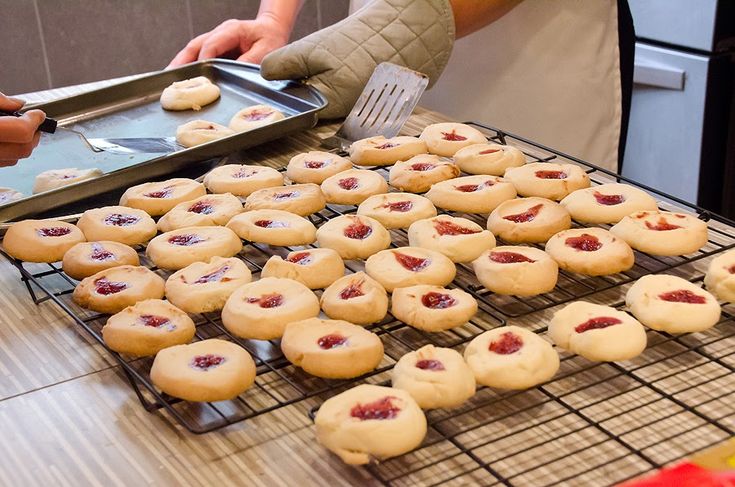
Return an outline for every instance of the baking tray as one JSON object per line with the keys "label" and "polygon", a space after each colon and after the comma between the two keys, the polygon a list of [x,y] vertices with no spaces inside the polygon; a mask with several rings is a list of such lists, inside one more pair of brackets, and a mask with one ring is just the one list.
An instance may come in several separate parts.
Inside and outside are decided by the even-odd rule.
{"label": "baking tray", "polygon": [[[0,169],[0,185],[14,188],[29,196],[21,200],[0,206],[0,223],[33,215],[106,192],[169,175],[193,164],[261,144],[316,125],[318,112],[326,106],[326,99],[314,88],[292,81],[266,81],[259,75],[259,66],[228,60],[215,59],[195,63],[171,70],[158,72],[100,89],[50,102],[30,106],[44,111],[61,125],[79,130],[89,137],[166,137],[174,135],[178,126],[191,120],[202,119],[227,125],[231,117],[242,108],[262,103],[274,106],[286,115],[284,119],[257,129],[168,154],[145,154],[125,155],[90,151],[77,136],[66,131],[42,135],[41,142],[30,158],[21,161],[16,166]],[[160,93],[173,82],[204,75],[220,86],[221,99],[197,111],[167,111],[162,109],[159,102]],[[67,167],[98,168],[105,172],[102,177],[35,195],[30,195],[35,176],[42,171]]]}

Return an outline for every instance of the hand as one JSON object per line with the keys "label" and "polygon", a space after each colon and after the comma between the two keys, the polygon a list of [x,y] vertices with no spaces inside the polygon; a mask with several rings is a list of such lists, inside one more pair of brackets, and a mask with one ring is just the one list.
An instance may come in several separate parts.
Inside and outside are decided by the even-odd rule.
{"label": "hand", "polygon": [[[38,127],[46,118],[44,112],[37,110],[30,110],[20,117],[6,116],[0,116],[0,167],[15,165],[19,159],[27,158],[38,144],[40,139],[40,132],[37,131]],[[24,103],[19,100],[7,97],[0,92],[0,109],[8,111],[15,111],[21,109]]]}

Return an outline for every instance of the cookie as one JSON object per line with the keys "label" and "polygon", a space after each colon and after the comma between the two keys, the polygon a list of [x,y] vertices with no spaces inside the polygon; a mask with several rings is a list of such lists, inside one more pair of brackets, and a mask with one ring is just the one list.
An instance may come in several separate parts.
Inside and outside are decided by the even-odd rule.
{"label": "cookie", "polygon": [[447,289],[439,286],[427,285],[417,285],[393,289],[391,312],[393,316],[412,327],[425,331],[434,332],[441,331],[464,325],[477,313],[478,307],[477,301],[470,295],[461,289]]}
{"label": "cookie", "polygon": [[99,177],[104,173],[98,168],[83,169],[71,168],[63,168],[44,171],[38,174],[35,178],[32,193],[36,194],[56,189]]}
{"label": "cookie", "polygon": [[504,201],[516,198],[516,191],[514,186],[500,177],[480,175],[482,176],[468,176],[439,182],[431,186],[425,196],[437,207],[447,210],[468,213],[489,213]]}
{"label": "cookie", "polygon": [[528,197],[535,196],[555,200],[560,200],[576,190],[589,187],[590,180],[584,169],[579,166],[573,164],[544,162],[545,163],[531,163],[507,169],[503,177],[514,185],[519,195]]}
{"label": "cookie", "polygon": [[477,279],[485,288],[496,294],[522,296],[533,296],[552,291],[556,285],[558,278],[558,264],[546,252],[532,247],[516,246],[500,246],[483,252],[472,264]]}
{"label": "cookie", "polygon": [[230,193],[206,195],[177,205],[159,219],[158,228],[162,233],[185,227],[204,226],[224,226],[236,215],[244,211],[240,199]]}
{"label": "cookie", "polygon": [[729,302],[735,302],[735,250],[731,250],[718,256],[711,261],[704,279],[704,283],[707,289],[720,299]]}
{"label": "cookie", "polygon": [[428,191],[433,184],[454,178],[459,175],[460,171],[458,167],[449,161],[443,160],[434,155],[419,155],[405,161],[398,161],[391,168],[389,174],[389,179],[390,185],[401,191],[405,191],[413,193],[422,193]]}
{"label": "cookie", "polygon": [[456,152],[465,147],[475,144],[487,143],[487,139],[480,131],[470,126],[460,123],[447,122],[432,124],[424,128],[419,138],[425,142],[428,150],[431,154],[448,157],[454,156]]}
{"label": "cookie", "polygon": [[693,215],[663,211],[641,211],[625,217],[610,229],[613,234],[624,240],[632,247],[637,250],[654,255],[665,256],[676,256],[694,253],[707,244],[708,238],[707,224]]}
{"label": "cookie", "polygon": [[344,276],[345,268],[343,260],[335,250],[326,248],[291,251],[285,258],[277,255],[272,256],[265,264],[261,273],[261,277],[276,277],[292,279],[302,283],[311,289],[322,289],[327,287]]}
{"label": "cookie", "polygon": [[403,247],[399,248],[383,250],[368,258],[365,264],[365,270],[368,275],[382,285],[389,292],[393,292],[394,288],[405,287],[420,284],[427,284],[439,286],[445,286],[452,282],[456,274],[456,267],[450,259],[439,252],[427,249],[415,247]]}
{"label": "cookie", "polygon": [[73,301],[82,307],[101,313],[114,314],[141,301],[149,299],[161,299],[164,295],[164,280],[158,275],[146,268],[141,266],[124,265],[103,270],[83,279],[75,288],[73,294]]}
{"label": "cookie", "polygon": [[371,196],[386,193],[388,192],[388,184],[384,177],[376,172],[369,170],[351,169],[332,176],[326,179],[321,186],[322,191],[328,203],[344,205],[357,205],[361,203]]}
{"label": "cookie", "polygon": [[526,157],[519,149],[512,146],[504,145],[493,143],[481,143],[467,146],[456,152],[453,157],[455,164],[464,172],[470,174],[502,176],[508,168],[515,167],[520,167],[526,163]]}
{"label": "cookie", "polygon": [[496,243],[493,234],[479,225],[467,219],[445,215],[440,215],[436,217],[415,222],[408,229],[409,246],[425,248],[439,252],[450,258],[454,263],[470,262],[477,258],[484,251],[494,247]]}
{"label": "cookie", "polygon": [[195,262],[173,273],[167,280],[165,286],[165,295],[170,302],[188,313],[206,313],[221,310],[229,297],[237,288],[250,282],[252,278],[250,269],[243,261],[235,257],[225,258],[216,256],[207,262]]}
{"label": "cookie", "polygon": [[335,249],[344,260],[357,259],[365,259],[379,251],[388,248],[391,242],[390,234],[380,223],[370,217],[355,215],[344,215],[335,218],[323,224],[316,232],[317,243],[321,247]]}
{"label": "cookie", "polygon": [[178,126],[176,132],[176,140],[181,146],[189,148],[227,137],[235,134],[235,132],[229,128],[216,123],[203,120],[194,120]]}
{"label": "cookie", "polygon": [[230,193],[236,196],[246,197],[257,190],[266,188],[283,186],[284,181],[284,177],[278,170],[269,167],[252,165],[229,164],[215,168],[205,175],[203,182],[206,187],[210,192],[218,194],[226,193]]}
{"label": "cookie", "polygon": [[571,217],[565,208],[559,204],[544,198],[531,197],[509,200],[502,203],[488,217],[488,229],[496,236],[509,243],[543,243],[556,233],[571,227]]}
{"label": "cookie", "polygon": [[123,265],[139,266],[139,255],[133,248],[117,242],[105,241],[96,242],[82,242],[74,245],[64,254],[62,264],[63,271],[71,278],[79,280],[92,275],[102,270]]}
{"label": "cookie", "polygon": [[10,225],[2,241],[4,251],[13,258],[28,262],[39,262],[48,263],[60,261],[66,252],[78,243],[86,241],[81,230],[72,224],[54,220],[24,220]]}
{"label": "cookie", "polygon": [[261,104],[248,107],[240,110],[233,116],[229,123],[229,128],[237,132],[249,131],[276,122],[285,118],[285,115],[280,111],[268,105]]}
{"label": "cookie", "polygon": [[360,204],[356,214],[370,217],[378,221],[387,229],[407,228],[415,221],[436,216],[438,212],[431,201],[424,197],[416,194],[395,192],[393,193],[381,194],[369,197]]}
{"label": "cookie", "polygon": [[274,210],[262,209],[244,212],[234,217],[228,222],[227,227],[235,232],[240,238],[252,242],[281,246],[297,246],[306,245],[314,242],[316,238],[316,227],[307,219],[292,213],[281,210]]}
{"label": "cookie", "polygon": [[145,211],[123,206],[108,206],[85,211],[77,223],[78,228],[83,232],[87,241],[97,241],[104,240],[118,242],[132,246],[146,243],[157,234],[156,222]]}
{"label": "cookie", "polygon": [[320,151],[311,151],[299,154],[291,158],[287,166],[286,173],[287,177],[293,182],[298,183],[311,183],[320,184],[329,177],[352,168],[352,164],[350,160],[333,153]]}
{"label": "cookie", "polygon": [[620,183],[610,183],[577,190],[568,195],[560,203],[568,210],[574,220],[584,223],[603,224],[607,223],[612,224],[617,223],[626,216],[637,212],[649,210],[654,211],[658,209],[656,199],[644,191],[629,185]]}
{"label": "cookie", "polygon": [[634,265],[635,259],[632,249],[626,242],[606,230],[592,227],[594,228],[575,228],[560,232],[551,237],[546,244],[545,250],[558,264],[560,268],[569,271],[592,276],[608,275],[623,272],[630,269]]}
{"label": "cookie", "polygon": [[200,76],[173,83],[163,90],[160,99],[160,103],[164,109],[177,111],[188,110],[193,110],[198,111],[203,107],[212,103],[218,99],[220,95],[220,88],[210,80],[204,76]]}
{"label": "cookie", "polygon": [[335,281],[325,289],[320,299],[321,308],[327,316],[333,319],[346,320],[359,325],[367,325],[382,321],[387,314],[389,302],[386,290],[376,281],[363,272],[358,272],[344,276]]}
{"label": "cookie", "polygon": [[206,194],[206,190],[202,184],[188,178],[175,178],[164,181],[145,183],[129,188],[121,195],[120,205],[143,210],[152,216],[158,216],[164,214],[180,203],[193,200]]}
{"label": "cookie", "polygon": [[242,242],[236,234],[228,228],[212,226],[204,227],[187,227],[164,233],[151,240],[146,249],[146,254],[156,266],[163,269],[174,270],[181,269],[195,262],[207,262],[214,256],[231,257],[242,251]]}
{"label": "cookie", "polygon": [[302,216],[307,216],[325,209],[326,201],[319,186],[315,184],[309,183],[307,184],[299,184],[276,188],[266,188],[258,190],[252,193],[247,197],[245,205],[245,210],[271,209],[287,211]]}
{"label": "cookie", "polygon": [[426,143],[418,138],[407,136],[400,136],[387,139],[382,136],[377,136],[355,141],[348,150],[350,159],[354,164],[362,166],[382,166],[391,165],[400,160],[407,160],[414,156],[427,153]]}
{"label": "cookie", "polygon": [[21,199],[25,197],[24,194],[12,188],[0,187],[0,205],[8,204]]}

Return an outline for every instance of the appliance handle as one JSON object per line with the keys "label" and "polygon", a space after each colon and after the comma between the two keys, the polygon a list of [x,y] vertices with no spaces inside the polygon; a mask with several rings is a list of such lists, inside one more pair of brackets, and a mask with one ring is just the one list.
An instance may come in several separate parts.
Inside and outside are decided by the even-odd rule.
{"label": "appliance handle", "polygon": [[634,65],[634,84],[642,85],[679,91],[683,91],[685,86],[686,71],[673,67],[650,62],[644,59],[636,59]]}

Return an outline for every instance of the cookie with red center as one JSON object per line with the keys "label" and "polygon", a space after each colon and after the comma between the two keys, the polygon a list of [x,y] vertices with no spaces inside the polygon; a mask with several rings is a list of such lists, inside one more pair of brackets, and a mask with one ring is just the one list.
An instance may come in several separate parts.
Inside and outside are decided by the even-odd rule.
{"label": "cookie with red center", "polygon": [[234,135],[236,133],[232,129],[216,123],[204,120],[194,120],[178,126],[176,132],[176,141],[181,145],[188,148],[200,145]]}
{"label": "cookie with red center", "polygon": [[632,314],[644,325],[655,330],[674,334],[704,331],[712,327],[720,320],[721,310],[716,298],[710,293],[696,284],[676,276],[666,275],[646,275],[637,280],[629,289],[626,295],[626,305]]}
{"label": "cookie with red center", "polygon": [[374,195],[383,194],[388,192],[388,183],[382,175],[374,171],[369,170],[351,169],[332,176],[328,178],[322,183],[321,188],[328,203],[344,205],[357,205]]}
{"label": "cookie with red center", "polygon": [[333,153],[320,151],[310,151],[308,152],[299,154],[291,158],[287,166],[286,175],[292,182],[299,183],[311,183],[320,184],[326,179],[341,172],[346,171],[352,168],[352,164],[350,160]]}
{"label": "cookie with red center", "polygon": [[564,207],[553,201],[544,198],[530,197],[509,200],[502,203],[491,213],[488,219],[488,229],[496,236],[508,243],[544,243],[553,235],[571,227],[571,217]]}
{"label": "cookie with red center", "polygon": [[415,221],[436,216],[437,212],[433,204],[426,198],[417,194],[396,192],[372,196],[363,201],[357,209],[357,215],[364,215],[375,219],[388,229],[407,228]]}
{"label": "cookie with red center", "polygon": [[148,269],[141,266],[124,265],[103,270],[83,279],[75,288],[73,294],[73,301],[83,307],[97,312],[110,314],[119,312],[125,308],[145,299],[161,299],[164,295],[164,281],[160,276]]}
{"label": "cookie with red center", "polygon": [[373,370],[379,365],[383,357],[383,343],[377,335],[357,325],[341,320],[324,320],[316,318],[289,323],[286,327],[281,342],[281,348],[286,359],[309,374],[319,377],[333,379],[347,379],[357,377]]}
{"label": "cookie with red center", "polygon": [[83,169],[73,168],[64,168],[62,169],[54,169],[41,172],[35,178],[32,193],[35,194],[45,192],[99,177],[104,173],[98,168]]}
{"label": "cookie with red center", "polygon": [[247,211],[236,216],[228,222],[227,227],[232,230],[242,239],[253,242],[279,246],[297,246],[306,245],[314,242],[316,238],[316,228],[307,218],[282,210],[276,210],[263,209]]}
{"label": "cookie with red center", "polygon": [[320,300],[321,307],[326,315],[333,319],[346,320],[356,324],[363,325],[379,322],[384,319],[387,313],[389,302],[386,290],[376,281],[363,272],[357,272],[345,276],[333,282],[323,293]]}
{"label": "cookie with red center", "polygon": [[454,178],[459,175],[460,171],[458,167],[449,161],[434,155],[419,155],[404,161],[399,161],[390,169],[389,176],[390,185],[401,191],[416,193],[423,193],[429,190],[433,184]]}
{"label": "cookie with red center", "polygon": [[173,111],[192,110],[198,111],[203,107],[212,103],[218,99],[220,95],[220,88],[210,80],[204,76],[197,77],[175,82],[164,89],[160,98],[160,103],[164,109]]}
{"label": "cookie with red center", "polygon": [[504,201],[510,200],[516,197],[516,191],[514,186],[502,178],[494,176],[467,176],[439,182],[432,185],[426,195],[437,207],[447,210],[468,213],[489,213]]}
{"label": "cookie with red center", "polygon": [[391,138],[386,138],[382,136],[377,136],[359,140],[353,143],[348,150],[351,161],[356,165],[365,166],[382,166],[391,165],[400,160],[406,160],[416,155],[428,153],[425,142],[416,137],[404,136],[399,136]]}
{"label": "cookie with red center", "polygon": [[516,326],[504,326],[487,331],[476,337],[469,343],[464,352],[464,357],[468,365],[472,370],[478,384],[501,389],[526,389],[548,381],[556,374],[560,365],[559,357],[551,344],[532,331]]}
{"label": "cookie with red center", "polygon": [[222,320],[225,327],[234,335],[244,338],[264,340],[269,340],[281,337],[287,324],[293,322],[315,317],[320,313],[319,301],[317,297],[311,290],[301,283],[290,279],[270,277],[266,277],[239,287],[228,299],[222,311]]}
{"label": "cookie with red center", "polygon": [[64,254],[62,265],[63,271],[72,278],[79,280],[92,275],[102,270],[123,265],[139,266],[139,255],[133,248],[117,242],[107,241],[97,241],[95,242],[82,242],[75,245]]}
{"label": "cookie with red center", "polygon": [[324,209],[326,205],[326,200],[318,185],[311,183],[305,184],[297,184],[281,187],[265,188],[254,192],[247,197],[245,205],[245,210],[272,209],[286,211],[302,216],[307,216],[320,211]]}
{"label": "cookie with red center", "polygon": [[708,238],[707,223],[690,214],[655,210],[657,211],[642,211],[628,215],[610,229],[612,233],[624,240],[634,249],[654,255],[669,256],[684,255],[694,253],[707,244]]}
{"label": "cookie with red center", "polygon": [[575,228],[560,232],[551,237],[546,244],[545,250],[558,264],[560,268],[569,271],[592,276],[608,275],[623,272],[631,268],[635,262],[634,252],[626,242],[604,229],[592,227],[593,228]]}
{"label": "cookie with red center", "polygon": [[552,291],[557,283],[558,275],[558,265],[547,253],[537,248],[520,246],[500,246],[483,252],[472,264],[477,279],[485,288],[497,294],[521,296],[532,296]]}
{"label": "cookie with red center", "polygon": [[243,206],[238,197],[228,193],[206,195],[177,205],[158,220],[158,229],[162,232],[166,232],[180,228],[198,226],[224,226],[233,217],[243,211]]}
{"label": "cookie with red center", "polygon": [[473,396],[476,389],[476,385],[473,373],[464,360],[461,354],[451,349],[427,345],[417,350],[403,355],[395,365],[391,372],[391,384],[393,388],[404,390],[411,395],[422,409],[445,408],[449,409],[458,407]]}
{"label": "cookie with red center", "polygon": [[520,167],[510,168],[506,171],[504,177],[515,186],[519,195],[528,197],[535,196],[559,201],[574,191],[590,186],[590,179],[582,167],[573,164],[563,163],[529,163]]}
{"label": "cookie with red center", "polygon": [[242,109],[235,114],[230,121],[229,128],[236,132],[243,132],[253,130],[266,125],[276,122],[285,118],[285,114],[271,106],[263,104],[259,104]]}
{"label": "cookie with red center", "polygon": [[618,222],[626,216],[636,212],[649,210],[653,211],[657,210],[657,203],[654,197],[642,190],[626,184],[618,183],[608,183],[574,191],[560,202],[569,212],[574,220],[581,222],[601,224],[608,223],[613,224]]}
{"label": "cookie with red center", "polygon": [[234,343],[219,339],[207,339],[184,345],[178,345],[161,350],[156,356],[150,371],[151,380],[156,387],[168,395],[189,401],[200,402],[213,402],[233,399],[251,387],[256,378],[256,369],[253,359],[245,349]]}
{"label": "cookie with red center", "polygon": [[186,227],[161,234],[150,241],[146,249],[146,254],[157,267],[169,270],[176,270],[181,269],[195,262],[207,262],[214,256],[231,257],[242,251],[242,240],[229,228],[214,226],[203,226],[201,227]]}
{"label": "cookie with red center", "polygon": [[720,299],[729,302],[735,302],[735,250],[731,250],[721,255],[711,261],[704,279],[704,283],[707,289]]}
{"label": "cookie with red center", "polygon": [[452,282],[456,274],[456,266],[450,259],[441,253],[433,250],[416,247],[400,247],[400,248],[384,250],[368,258],[365,264],[365,272],[383,286],[388,292],[392,292],[396,288],[404,287],[421,284],[428,284],[438,286],[445,286]]}
{"label": "cookie with red center", "polygon": [[391,313],[394,317],[413,327],[424,331],[437,332],[464,325],[477,313],[478,306],[476,300],[470,295],[460,289],[448,289],[440,286],[428,285],[417,285],[393,289]]}
{"label": "cookie with red center", "polygon": [[207,189],[211,192],[217,194],[230,193],[236,196],[246,197],[257,190],[266,188],[283,186],[284,178],[282,174],[275,169],[264,166],[232,164],[228,164],[215,168],[205,175],[203,182]]}
{"label": "cookie with red center", "polygon": [[611,362],[629,360],[641,354],[646,347],[647,341],[645,329],[638,321],[628,314],[611,307],[581,301],[577,301],[567,305],[555,313],[548,327],[548,333],[553,342],[558,346],[593,361],[600,361]]}
{"label": "cookie with red center", "polygon": [[343,215],[326,222],[317,230],[316,235],[317,242],[320,247],[335,249],[343,259],[365,259],[379,251],[388,248],[391,242],[390,234],[379,222],[369,217],[357,215]]}
{"label": "cookie with red center", "polygon": [[25,197],[22,193],[12,188],[0,187],[0,205],[8,204],[12,202],[17,201]]}
{"label": "cookie with red center", "polygon": [[357,465],[366,464],[373,460],[382,460],[404,454],[418,447],[426,436],[427,424],[423,412],[414,399],[404,390],[368,384],[362,384],[339,394],[329,399],[322,404],[315,417],[316,433],[319,443],[340,457],[345,463]]}
{"label": "cookie with red center", "polygon": [[476,144],[483,144],[487,142],[486,137],[478,130],[468,125],[459,123],[446,122],[427,125],[422,132],[419,138],[425,142],[429,153],[451,158],[456,152],[463,148]]}
{"label": "cookie with red center", "polygon": [[193,200],[206,194],[204,185],[191,179],[183,178],[175,178],[164,181],[145,183],[128,188],[121,197],[119,205],[140,209],[152,216],[158,216],[164,214],[180,203]]}
{"label": "cookie with red center", "polygon": [[293,279],[304,284],[311,289],[323,289],[344,276],[345,268],[343,260],[335,250],[326,248],[291,251],[285,258],[275,254],[265,264],[261,273],[261,277],[277,277]]}
{"label": "cookie with red center", "polygon": [[195,332],[195,326],[193,321],[185,312],[168,302],[158,299],[147,299],[127,307],[109,318],[102,330],[102,335],[106,345],[112,350],[122,354],[139,357],[151,356],[163,349],[171,346],[188,343],[193,339]]}
{"label": "cookie with red center", "polygon": [[453,159],[463,172],[471,174],[502,176],[509,167],[520,167],[526,163],[526,157],[519,149],[511,146],[492,143],[482,143],[468,146],[461,149],[454,154]]}
{"label": "cookie with red center", "polygon": [[67,251],[77,244],[86,240],[81,230],[73,224],[55,220],[24,220],[10,225],[2,241],[4,251],[14,258],[28,262],[56,262],[61,260]]}
{"label": "cookie with red center", "polygon": [[78,228],[84,233],[87,240],[92,241],[104,240],[118,242],[132,246],[146,243],[157,234],[156,223],[145,211],[123,206],[109,206],[85,211],[77,223]]}
{"label": "cookie with red center", "polygon": [[495,246],[496,242],[492,233],[479,225],[467,219],[445,215],[440,215],[435,217],[415,222],[408,229],[409,246],[425,248],[439,252],[445,255],[455,263],[470,262],[478,257],[482,252]]}

